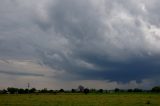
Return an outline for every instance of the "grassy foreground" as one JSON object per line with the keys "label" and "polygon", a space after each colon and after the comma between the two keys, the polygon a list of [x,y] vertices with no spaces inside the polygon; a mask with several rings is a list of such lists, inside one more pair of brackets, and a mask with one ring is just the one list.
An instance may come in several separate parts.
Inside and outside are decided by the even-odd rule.
{"label": "grassy foreground", "polygon": [[49,94],[43,94],[37,95],[33,94],[27,95],[0,95],[0,106],[160,106],[160,94],[125,94],[121,93],[123,94],[87,94],[89,95],[81,94],[59,94],[55,95]]}

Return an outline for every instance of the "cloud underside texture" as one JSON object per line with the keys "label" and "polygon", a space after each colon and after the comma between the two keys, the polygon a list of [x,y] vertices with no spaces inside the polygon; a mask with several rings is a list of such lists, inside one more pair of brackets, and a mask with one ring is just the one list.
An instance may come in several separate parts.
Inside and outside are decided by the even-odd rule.
{"label": "cloud underside texture", "polygon": [[[57,72],[57,75],[53,75],[55,79],[68,80],[107,80],[121,82],[128,82],[133,80],[140,81],[146,79],[159,80],[160,74],[160,22],[159,8],[160,0],[154,0],[150,1],[144,0],[102,0],[29,0],[25,1],[17,0],[1,0],[0,7],[0,57],[2,61],[9,60],[15,60],[19,59],[26,60],[36,60],[37,64],[44,65],[54,70],[53,74]],[[2,74],[17,74],[11,71],[13,70],[8,68],[6,72],[4,67],[0,72]],[[23,75],[26,73],[26,75],[44,76],[31,70],[35,74],[31,74],[26,72],[18,73],[17,76]]]}

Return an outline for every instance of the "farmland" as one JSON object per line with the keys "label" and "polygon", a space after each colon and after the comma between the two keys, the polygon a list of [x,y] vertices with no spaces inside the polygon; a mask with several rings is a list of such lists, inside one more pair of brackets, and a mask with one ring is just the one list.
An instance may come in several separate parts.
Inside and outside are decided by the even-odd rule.
{"label": "farmland", "polygon": [[121,93],[103,94],[87,94],[87,95],[79,93],[73,93],[75,94],[69,93],[70,94],[65,93],[61,93],[56,95],[54,94],[4,94],[0,95],[0,106],[160,106],[160,94],[150,93]]}

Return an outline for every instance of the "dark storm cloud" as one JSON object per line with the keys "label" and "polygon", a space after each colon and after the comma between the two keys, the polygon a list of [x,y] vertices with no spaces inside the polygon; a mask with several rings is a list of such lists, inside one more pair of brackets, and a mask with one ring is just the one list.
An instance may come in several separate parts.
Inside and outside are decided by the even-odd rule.
{"label": "dark storm cloud", "polygon": [[[86,1],[77,1],[71,0],[67,1],[59,0],[61,1],[56,0],[53,5],[49,8],[48,14],[49,18],[49,25],[44,28],[47,23],[43,23],[39,24],[42,29],[47,29],[49,26],[53,28],[56,33],[63,36],[68,41],[69,49],[71,53],[64,54],[64,52],[51,50],[46,52],[41,55],[44,64],[48,65],[53,68],[64,70],[68,73],[76,76],[81,79],[100,79],[104,80],[106,79],[120,81],[125,82],[133,80],[137,80],[139,81],[143,79],[152,78],[159,75],[160,73],[158,70],[159,66],[154,64],[154,62],[159,60],[159,56],[150,56],[148,53],[147,47],[145,44],[145,37],[144,33],[141,29],[141,22],[136,17],[136,15],[145,15],[141,8],[143,7],[138,7],[136,2],[132,1],[124,2],[113,1],[113,2],[106,1],[105,11],[106,13],[101,14],[100,11],[102,10],[96,10],[92,2]],[[121,19],[115,19],[115,22],[111,22],[112,15],[116,10],[117,14],[119,9],[123,11],[118,18],[123,18]],[[81,60],[87,63],[95,66],[95,69],[81,66],[77,63]],[[54,55],[56,54],[63,59],[60,61],[49,58]],[[105,26],[105,21],[112,26],[113,29],[109,28],[111,26]],[[111,4],[111,7],[106,4]],[[107,20],[102,20],[105,18]]]}
{"label": "dark storm cloud", "polygon": [[[107,61],[101,58],[102,59],[95,61],[94,59],[95,64],[99,65],[102,69],[97,70],[93,70],[91,74],[89,70],[89,72],[85,70],[84,71],[80,71],[80,75],[85,76],[86,79],[104,79],[109,79],[113,81],[119,81],[126,82],[134,80],[139,81],[143,80],[141,79],[151,78],[151,79],[158,78],[160,73],[159,71],[160,65],[155,63],[157,62],[157,63],[159,62],[159,58],[157,59],[151,59],[153,58],[148,59],[144,59],[142,60],[138,59],[130,61],[127,61],[123,63],[115,62],[113,62]],[[98,64],[98,63],[102,63],[103,64]],[[79,70],[84,70],[82,69],[81,69]],[[109,70],[108,68],[109,66]],[[154,78],[153,77],[154,75]]]}
{"label": "dark storm cloud", "polygon": [[152,79],[160,77],[159,65],[160,57],[158,54],[160,53],[160,45],[159,41],[160,35],[159,20],[160,16],[158,14],[159,11],[158,0],[149,1],[141,0],[137,1],[133,0],[104,0],[53,0],[32,0],[34,1],[29,0],[24,2],[17,0],[13,3],[9,0],[2,0],[0,6],[0,57],[3,58],[22,58],[37,59],[41,64],[45,65],[63,74],[61,74],[54,77],[58,79],[69,80],[78,79],[85,80],[83,79],[92,80],[110,80],[120,82],[128,82],[134,80],[140,81],[144,79]]}
{"label": "dark storm cloud", "polygon": [[108,59],[102,56],[102,57],[98,55],[99,56],[93,55],[95,56],[84,56],[83,58],[81,57],[76,57],[76,58],[80,58],[93,65],[95,65],[95,67],[94,68],[88,67],[83,64],[84,66],[82,66],[75,62],[74,57],[73,60],[71,56],[69,60],[64,60],[63,62],[57,63],[57,64],[52,61],[49,59],[45,58],[44,60],[44,64],[51,66],[52,68],[56,68],[60,70],[66,69],[65,70],[70,76],[70,74],[72,75],[77,77],[73,77],[73,79],[69,76],[67,76],[67,74],[63,76],[59,76],[56,78],[71,80],[75,79],[82,80],[108,80],[121,82],[125,82],[125,83],[129,81],[135,80],[139,82],[143,79],[156,79],[158,78],[160,74],[159,69],[160,69],[159,62],[159,57],[153,57],[147,58],[149,57],[141,58],[139,60],[139,58],[126,61],[122,62],[109,61]]}

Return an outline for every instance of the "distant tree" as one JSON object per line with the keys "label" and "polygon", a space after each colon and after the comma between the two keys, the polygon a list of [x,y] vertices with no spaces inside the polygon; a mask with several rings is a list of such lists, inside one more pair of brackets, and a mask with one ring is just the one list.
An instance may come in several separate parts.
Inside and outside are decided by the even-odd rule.
{"label": "distant tree", "polygon": [[24,91],[26,94],[29,93],[29,89],[25,89]]}
{"label": "distant tree", "polygon": [[133,92],[133,90],[132,89],[128,89],[127,92]]}
{"label": "distant tree", "polygon": [[116,92],[120,92],[120,89],[119,88],[115,88],[114,92],[115,91]]}
{"label": "distant tree", "polygon": [[143,90],[138,88],[136,88],[132,91],[135,92],[143,92]]}
{"label": "distant tree", "polygon": [[31,93],[35,93],[36,92],[36,88],[32,88],[28,91]]}
{"label": "distant tree", "polygon": [[49,90],[48,93],[53,93],[54,91],[53,90]]}
{"label": "distant tree", "polygon": [[18,91],[19,94],[24,94],[25,92],[26,91],[22,88],[18,89]]}
{"label": "distant tree", "polygon": [[7,90],[3,89],[4,90],[0,90],[0,94],[6,94],[7,92]]}
{"label": "distant tree", "polygon": [[60,89],[59,92],[62,92],[60,93],[64,92],[64,89]]}
{"label": "distant tree", "polygon": [[71,92],[74,93],[77,91],[74,89],[72,89]]}
{"label": "distant tree", "polygon": [[18,93],[18,89],[17,88],[9,87],[8,86],[7,91],[11,94],[13,94]]}
{"label": "distant tree", "polygon": [[85,91],[84,90],[84,87],[81,85],[79,85],[78,88],[80,91],[81,92]]}
{"label": "distant tree", "polygon": [[4,89],[0,92],[3,94],[7,94],[7,90],[5,89]]}
{"label": "distant tree", "polygon": [[104,90],[103,89],[99,89],[98,91],[99,93],[103,93]]}
{"label": "distant tree", "polygon": [[87,88],[85,88],[84,91],[85,94],[88,94],[89,93],[89,89]]}
{"label": "distant tree", "polygon": [[48,93],[48,92],[47,88],[42,89],[40,92],[43,93]]}
{"label": "distant tree", "polygon": [[160,92],[160,86],[157,86],[153,87],[151,91],[154,92]]}

